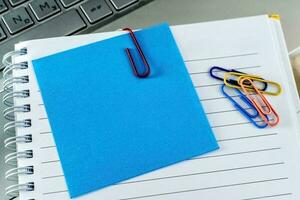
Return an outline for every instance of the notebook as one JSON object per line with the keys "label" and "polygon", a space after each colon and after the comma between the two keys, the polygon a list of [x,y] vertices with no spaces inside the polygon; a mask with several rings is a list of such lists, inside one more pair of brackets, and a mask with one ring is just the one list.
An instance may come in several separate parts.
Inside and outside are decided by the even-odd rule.
{"label": "notebook", "polygon": [[[148,199],[154,200],[205,199],[219,199],[238,200],[263,199],[298,200],[300,196],[298,186],[300,182],[299,141],[299,122],[296,115],[299,110],[299,103],[296,89],[281,28],[279,21],[263,16],[252,17],[195,24],[173,26],[171,29],[203,106],[220,146],[220,150],[150,173],[74,199],[86,200],[111,199]],[[15,65],[22,69],[13,71],[15,77],[28,76],[30,83],[14,84],[15,91],[25,91],[17,94],[27,94],[30,90],[30,95],[15,95],[14,101],[16,105],[30,105],[30,112],[15,112],[16,120],[31,119],[31,126],[25,128],[26,123],[20,124],[16,131],[18,137],[30,133],[33,141],[25,143],[18,142],[17,151],[21,153],[26,150],[32,150],[32,156],[18,158],[18,167],[33,166],[34,173],[20,173],[18,181],[21,185],[19,194],[21,200],[28,199],[70,199],[59,159],[44,107],[32,68],[31,60],[122,34],[122,32],[114,32],[61,38],[57,38],[24,42],[16,45],[16,54],[22,54],[14,58]],[[208,70],[212,65],[226,66],[248,73],[259,74],[268,79],[275,80],[281,84],[284,92],[278,97],[267,97],[281,117],[281,122],[277,127],[260,130],[254,127],[233,108],[229,101],[222,96],[219,90],[220,83],[209,77]],[[17,65],[23,62],[29,65],[25,70],[25,65]],[[19,51],[25,47],[27,51]]]}
{"label": "notebook", "polygon": [[[203,154],[218,149],[218,146],[191,80],[175,42],[168,24],[164,23],[135,32],[137,38],[149,63],[151,74],[144,78],[136,78],[124,49],[129,48],[134,52],[134,45],[129,34],[119,36],[42,58],[34,60],[32,62],[50,125],[58,151],[69,192],[71,197],[76,197],[126,180]],[[87,82],[77,81],[87,76]],[[86,95],[79,95],[77,91],[85,91]],[[97,173],[108,169],[109,173]],[[77,172],[84,169],[85,172],[78,174]]]}

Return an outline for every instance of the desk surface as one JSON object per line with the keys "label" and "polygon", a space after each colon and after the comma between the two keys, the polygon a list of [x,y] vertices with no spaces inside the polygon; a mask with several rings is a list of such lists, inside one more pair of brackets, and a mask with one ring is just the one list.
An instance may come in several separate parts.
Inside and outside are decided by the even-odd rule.
{"label": "desk surface", "polygon": [[[155,1],[133,12],[98,30],[97,32],[118,30],[121,27],[130,26],[128,27],[138,28],[165,21],[172,25],[224,19],[255,15],[276,13],[281,15],[281,20],[287,43],[288,49],[291,50],[300,45],[300,28],[299,24],[300,20],[300,11],[299,13],[300,4],[300,0],[286,0],[284,1],[268,0],[218,0],[153,0]],[[4,134],[0,134],[0,199],[5,199],[4,194],[4,187],[6,187],[8,183],[4,181],[4,172],[6,168],[3,163],[5,152],[3,145]],[[4,121],[2,115],[0,118],[0,127],[3,127]],[[2,113],[3,108],[2,104],[0,108]],[[0,96],[2,100],[2,93]]]}
{"label": "desk surface", "polygon": [[227,1],[219,0],[154,0],[153,2],[140,9],[139,9],[128,15],[98,30],[99,31],[110,31],[120,29],[118,28],[127,26],[135,28],[144,27],[153,24],[165,21],[172,25],[209,21],[241,17],[266,14],[278,14],[281,16],[281,20],[287,43],[289,50],[291,50],[300,45],[300,28],[299,24],[300,20],[300,11],[299,13],[300,4],[300,0],[287,0],[283,1],[271,0],[225,0]]}

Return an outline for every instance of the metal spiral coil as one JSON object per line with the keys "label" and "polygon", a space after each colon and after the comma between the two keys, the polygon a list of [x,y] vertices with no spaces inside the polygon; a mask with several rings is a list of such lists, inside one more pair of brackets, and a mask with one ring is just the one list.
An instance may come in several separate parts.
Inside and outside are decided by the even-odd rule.
{"label": "metal spiral coil", "polygon": [[4,126],[4,133],[10,136],[14,135],[15,133],[15,129],[18,128],[23,128],[30,127],[31,125],[31,119],[27,119],[23,120],[7,122]]}
{"label": "metal spiral coil", "polygon": [[15,113],[29,112],[30,110],[30,104],[26,104],[26,105],[19,106],[15,106],[9,107],[5,109],[4,108],[3,114],[4,118],[10,121],[13,121],[15,118]]}
{"label": "metal spiral coil", "polygon": [[32,158],[33,156],[33,151],[31,150],[26,150],[24,151],[20,151],[7,154],[4,158],[5,163],[12,166],[17,166],[17,159],[22,158]]}
{"label": "metal spiral coil", "polygon": [[29,81],[29,77],[27,76],[22,76],[20,77],[10,77],[4,80],[3,83],[3,87],[5,91],[11,91],[14,89],[12,89],[14,84],[17,83],[28,83]]}
{"label": "metal spiral coil", "polygon": [[14,70],[23,69],[27,69],[28,67],[27,62],[21,62],[23,63],[10,64],[4,68],[3,72],[3,76],[5,80],[6,79],[11,76],[11,72]]}
{"label": "metal spiral coil", "polygon": [[34,191],[34,182],[29,182],[27,183],[22,184],[18,184],[12,185],[10,186],[5,189],[5,194],[10,197],[14,197],[18,196],[20,191]]}
{"label": "metal spiral coil", "polygon": [[[3,112],[3,116],[8,122],[4,126],[4,132],[7,136],[4,142],[5,148],[12,152],[5,156],[4,160],[6,164],[12,167],[12,168],[5,172],[5,178],[9,181],[17,182],[20,175],[30,175],[34,174],[34,166],[18,166],[18,159],[29,159],[33,157],[33,150],[27,149],[29,150],[19,151],[17,149],[17,144],[23,144],[32,142],[32,135],[28,133],[21,135],[16,135],[15,130],[20,128],[25,129],[31,126],[31,119],[19,119],[15,117],[19,113],[23,113],[30,112],[31,109],[29,104],[21,105],[15,105],[15,100],[19,98],[28,98],[30,95],[30,91],[26,89],[24,90],[17,91],[15,86],[19,84],[25,84],[29,83],[29,76],[26,75],[17,77],[13,76],[13,72],[17,72],[19,70],[24,70],[28,68],[28,62],[15,63],[14,60],[15,57],[25,55],[27,54],[27,49],[20,49],[22,50],[14,51],[10,52],[3,56],[2,64],[4,65],[3,76],[3,88],[5,92],[2,102],[6,107]],[[34,189],[34,182],[32,181],[22,183],[18,183],[10,186],[6,188],[5,192],[7,196],[11,199],[18,197],[20,192],[33,191]]]}
{"label": "metal spiral coil", "polygon": [[4,140],[4,142],[5,148],[6,148],[12,151],[16,151],[16,147],[17,143],[28,143],[32,142],[32,137],[29,133],[28,135],[16,136],[9,137]]}
{"label": "metal spiral coil", "polygon": [[29,175],[33,174],[34,170],[33,166],[28,166],[24,167],[16,167],[9,170],[5,173],[5,179],[9,181],[16,181],[18,180],[18,176],[21,175]]}
{"label": "metal spiral coil", "polygon": [[10,107],[14,106],[14,101],[12,101],[16,98],[26,98],[30,96],[29,90],[24,90],[20,91],[11,91],[6,93],[3,97],[3,101],[4,105],[8,106],[6,107]]}

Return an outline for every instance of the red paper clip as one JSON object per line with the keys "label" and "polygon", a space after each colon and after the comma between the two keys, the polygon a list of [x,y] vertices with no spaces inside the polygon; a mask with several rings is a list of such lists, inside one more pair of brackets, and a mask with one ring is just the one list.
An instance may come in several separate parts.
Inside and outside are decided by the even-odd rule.
{"label": "red paper clip", "polygon": [[[265,123],[272,127],[277,125],[279,122],[280,121],[279,116],[275,110],[272,106],[260,91],[255,85],[251,79],[251,78],[246,77],[239,79],[239,83],[242,89],[247,97],[252,103],[257,110],[260,116]],[[250,94],[249,91],[251,92],[251,91],[256,93],[256,95]],[[249,86],[249,82],[252,87],[252,88],[250,91]],[[269,117],[267,117],[271,115],[273,116],[273,120]]]}
{"label": "red paper clip", "polygon": [[127,48],[125,50],[128,57],[133,71],[136,77],[137,76],[139,78],[144,78],[148,76],[149,76],[150,72],[150,67],[139,44],[132,30],[133,29],[127,28],[122,29],[125,31],[128,31],[134,43],[135,47],[136,47],[141,58],[144,64],[145,70],[143,73],[139,73],[130,50],[131,49]]}

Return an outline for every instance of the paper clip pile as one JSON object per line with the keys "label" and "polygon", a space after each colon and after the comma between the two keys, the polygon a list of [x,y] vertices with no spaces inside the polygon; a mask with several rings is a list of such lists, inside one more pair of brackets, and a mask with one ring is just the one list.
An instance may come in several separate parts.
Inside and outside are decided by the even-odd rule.
{"label": "paper clip pile", "polygon": [[[212,66],[209,72],[211,77],[224,82],[221,86],[221,91],[231,102],[236,109],[240,112],[254,125],[259,128],[264,128],[268,126],[273,127],[277,125],[280,121],[279,116],[273,107],[266,98],[265,95],[269,95],[276,96],[282,93],[282,89],[281,85],[273,81],[266,80],[260,76],[256,75],[248,74],[238,71],[232,69],[230,70],[222,68],[217,66]],[[225,91],[229,89],[233,89],[235,95],[230,95]],[[237,97],[242,103],[238,103],[233,97]],[[222,77],[216,75],[221,72],[225,75]]]}

